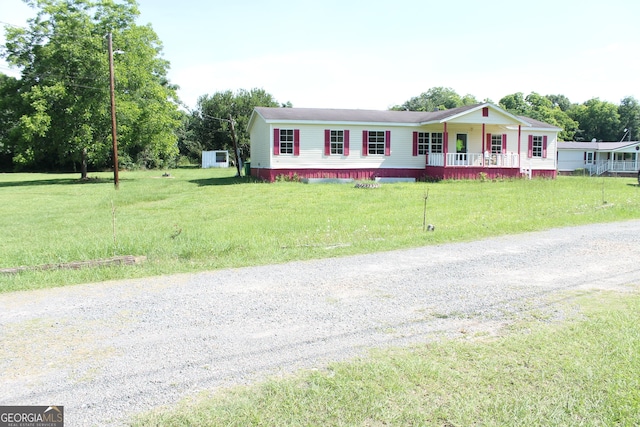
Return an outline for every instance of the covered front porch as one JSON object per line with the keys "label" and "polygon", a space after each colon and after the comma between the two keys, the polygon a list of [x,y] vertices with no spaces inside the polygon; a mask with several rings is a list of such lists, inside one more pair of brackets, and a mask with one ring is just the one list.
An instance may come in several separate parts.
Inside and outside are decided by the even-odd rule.
{"label": "covered front porch", "polygon": [[442,179],[459,179],[535,177],[553,177],[557,176],[555,161],[555,144],[558,128],[547,124],[515,116],[503,110],[487,105],[441,118],[438,122],[422,123],[420,131],[414,133],[414,152],[425,155],[425,170],[427,176]]}
{"label": "covered front porch", "polygon": [[426,175],[432,177],[442,179],[476,179],[480,177],[484,177],[490,179],[510,177],[518,177],[526,176],[531,177],[531,169],[520,169],[520,157],[517,153],[509,152],[502,154],[484,152],[486,153],[460,153],[432,154],[427,157]]}

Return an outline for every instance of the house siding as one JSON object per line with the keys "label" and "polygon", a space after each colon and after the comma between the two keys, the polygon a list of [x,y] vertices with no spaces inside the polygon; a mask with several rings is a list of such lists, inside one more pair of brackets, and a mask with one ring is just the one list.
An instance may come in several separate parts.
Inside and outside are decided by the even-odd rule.
{"label": "house siding", "polygon": [[[312,170],[319,169],[341,170],[356,169],[409,169],[413,168],[424,169],[425,161],[425,156],[412,156],[412,128],[388,126],[363,126],[288,124],[270,123],[271,130],[267,133],[272,134],[272,129],[300,129],[300,154],[297,156],[289,154],[271,155],[268,163],[272,169]],[[390,155],[363,155],[362,134],[364,130],[373,131],[390,131]],[[349,130],[350,136],[350,146],[349,155],[325,155],[325,132],[327,130]],[[252,152],[252,167],[254,166],[253,151]]]}
{"label": "house siding", "polygon": [[272,139],[273,130],[260,116],[250,129],[250,137],[251,169],[271,168]]}
{"label": "house siding", "polygon": [[585,151],[558,151],[558,172],[571,172],[577,169],[585,168]]}
{"label": "house siding", "polygon": [[[556,156],[557,148],[557,135],[555,132],[543,131],[535,131],[522,131],[522,139],[520,156],[521,168],[531,169],[532,170],[557,170],[557,160]],[[529,135],[542,136],[547,136],[547,157],[528,157],[528,139]]]}

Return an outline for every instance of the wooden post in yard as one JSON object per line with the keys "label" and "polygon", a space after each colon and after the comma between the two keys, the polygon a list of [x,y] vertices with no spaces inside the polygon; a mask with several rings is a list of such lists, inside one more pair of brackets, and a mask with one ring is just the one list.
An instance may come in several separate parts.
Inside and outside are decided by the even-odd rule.
{"label": "wooden post in yard", "polygon": [[239,149],[234,125],[234,121],[232,116],[230,113],[229,117],[229,121],[230,123],[232,140],[234,145],[234,149],[236,158],[236,166],[238,174],[239,175],[236,176],[241,177],[241,162]]}
{"label": "wooden post in yard", "polygon": [[111,117],[113,152],[114,174],[114,183],[115,189],[119,189],[118,162],[117,134],[116,121],[116,115],[115,92],[114,85],[115,87],[114,66],[113,53],[112,38],[112,34],[108,32],[108,44],[109,60],[110,82]]}

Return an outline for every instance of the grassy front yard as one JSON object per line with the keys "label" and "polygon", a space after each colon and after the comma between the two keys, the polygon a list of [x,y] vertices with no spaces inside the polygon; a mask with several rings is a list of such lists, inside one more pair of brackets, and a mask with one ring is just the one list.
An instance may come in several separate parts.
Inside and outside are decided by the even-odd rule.
{"label": "grassy front yard", "polygon": [[[599,178],[561,177],[556,180],[472,181],[385,184],[375,189],[359,188],[346,184],[257,183],[234,177],[234,169],[177,169],[164,178],[160,171],[122,172],[120,190],[114,190],[110,173],[92,173],[90,182],[80,183],[76,174],[0,174],[0,268],[100,259],[121,255],[144,255],[148,259],[143,265],[54,271],[31,271],[13,275],[0,274],[0,292],[131,277],[263,264],[380,251],[465,240],[572,225],[640,218],[640,189],[633,178]],[[426,222],[435,226],[435,232],[423,232],[424,199],[427,195]]]}

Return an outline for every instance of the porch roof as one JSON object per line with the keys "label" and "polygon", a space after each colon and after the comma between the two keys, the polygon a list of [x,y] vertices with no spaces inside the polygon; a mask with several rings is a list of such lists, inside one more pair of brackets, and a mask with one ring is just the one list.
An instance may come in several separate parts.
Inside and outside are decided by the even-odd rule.
{"label": "porch roof", "polygon": [[623,151],[626,149],[631,149],[635,150],[635,146],[640,146],[640,141],[612,142],[585,142],[567,141],[565,142],[558,142],[558,150],[571,150],[584,151],[607,152]]}

